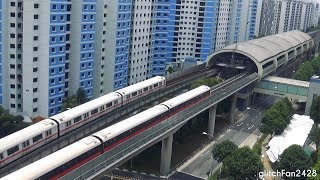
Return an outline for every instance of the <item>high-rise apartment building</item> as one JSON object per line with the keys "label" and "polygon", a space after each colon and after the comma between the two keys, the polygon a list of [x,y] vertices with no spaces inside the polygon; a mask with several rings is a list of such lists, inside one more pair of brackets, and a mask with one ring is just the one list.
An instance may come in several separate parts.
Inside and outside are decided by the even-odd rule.
{"label": "high-rise apartment building", "polygon": [[3,63],[3,101],[2,105],[13,113],[25,112],[30,116],[49,116],[58,113],[61,109],[61,105],[66,95],[75,93],[78,88],[83,88],[86,92],[88,98],[92,98],[94,55],[96,8],[96,4],[95,0],[58,0],[38,1],[7,0],[2,2],[3,11],[2,16],[5,17],[2,24],[3,32],[3,53],[2,58],[6,60]]}
{"label": "high-rise apartment building", "polygon": [[96,28],[96,0],[72,0],[71,8],[70,35],[70,46],[67,48],[70,49],[70,59],[68,69],[69,69],[68,76],[69,80],[68,87],[70,94],[75,94],[79,87],[84,89],[87,97],[89,100],[92,96],[93,90],[94,65],[95,51],[94,44],[95,46]]}
{"label": "high-rise apartment building", "polygon": [[3,95],[2,80],[2,0],[0,0],[0,104],[2,104],[3,100],[2,101]]}
{"label": "high-rise apartment building", "polygon": [[16,113],[25,112],[30,116],[34,117],[39,115],[47,117],[58,113],[65,97],[75,94],[78,88],[84,88],[87,98],[91,99],[99,97],[110,92],[147,79],[157,75],[166,75],[166,68],[187,60],[204,62],[210,53],[233,43],[246,41],[253,38],[259,28],[261,1],[257,0],[117,0],[113,1],[99,0],[35,0],[31,1],[15,0],[6,0],[1,3],[3,22],[0,31],[2,38],[0,49],[2,60],[0,75],[0,103],[5,107]]}
{"label": "high-rise apartment building", "polygon": [[319,12],[319,3],[312,0],[264,0],[263,2],[259,36],[263,36],[267,35],[276,34],[293,30],[300,30],[305,31],[312,26],[318,26]]}
{"label": "high-rise apartment building", "polygon": [[113,1],[97,0],[97,8],[96,35],[95,54],[94,81],[93,97],[96,98],[110,92],[127,86],[128,82],[128,65],[130,57],[131,40],[132,14],[133,5],[131,0],[117,0]]}
{"label": "high-rise apartment building", "polygon": [[235,1],[221,0],[219,4],[219,8],[217,28],[215,46],[214,50],[218,50],[225,47],[225,46],[239,42],[243,42],[254,38],[254,36],[257,36],[259,31],[259,25],[260,21],[261,11],[262,2],[257,0],[239,0]]}

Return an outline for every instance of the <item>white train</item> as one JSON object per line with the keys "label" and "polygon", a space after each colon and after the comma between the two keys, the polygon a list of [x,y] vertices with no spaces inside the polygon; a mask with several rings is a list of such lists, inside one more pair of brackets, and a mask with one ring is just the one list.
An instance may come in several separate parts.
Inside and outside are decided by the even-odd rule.
{"label": "white train", "polygon": [[152,127],[173,115],[192,105],[201,101],[210,96],[210,88],[206,86],[201,86],[160,104],[131,117],[104,129],[70,145],[29,165],[10,174],[4,177],[3,180],[10,180],[14,179],[17,180],[40,179],[57,179],[72,171],[78,167],[109,150],[113,148],[134,136],[135,136]]}
{"label": "white train", "polygon": [[125,88],[121,89],[98,98],[66,111],[63,112],[16,132],[1,139],[0,140],[0,167],[1,167],[40,147],[81,126],[110,112],[124,105],[150,93],[164,87],[166,83],[165,77],[157,76],[152,78]]}

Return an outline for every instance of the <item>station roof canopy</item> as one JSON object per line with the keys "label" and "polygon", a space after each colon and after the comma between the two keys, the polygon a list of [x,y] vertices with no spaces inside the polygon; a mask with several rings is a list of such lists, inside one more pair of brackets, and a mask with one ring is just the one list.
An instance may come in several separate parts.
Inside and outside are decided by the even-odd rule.
{"label": "station roof canopy", "polygon": [[[312,38],[311,36],[303,32],[296,30],[292,31],[291,31],[279,34],[264,37],[256,39],[251,40],[243,43],[238,43],[235,52],[237,52],[245,54],[250,56],[254,58],[254,60],[260,63],[267,59],[276,55],[282,52],[284,52],[300,44],[304,43]],[[218,51],[217,52],[217,53],[234,51],[236,44],[232,45],[226,46],[226,47]]]}

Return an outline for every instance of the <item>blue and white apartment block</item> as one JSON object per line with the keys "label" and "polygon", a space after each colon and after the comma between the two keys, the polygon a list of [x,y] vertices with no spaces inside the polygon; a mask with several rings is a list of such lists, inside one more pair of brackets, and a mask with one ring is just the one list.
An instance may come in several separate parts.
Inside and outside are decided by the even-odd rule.
{"label": "blue and white apartment block", "polygon": [[86,97],[90,100],[96,98],[113,91],[158,75],[166,76],[166,68],[171,65],[174,67],[185,60],[204,62],[209,54],[230,44],[251,39],[257,30],[257,20],[259,13],[258,0],[238,0],[236,4],[226,0],[123,0],[108,1],[104,0],[54,0],[42,1],[0,0],[0,93],[0,104],[14,113],[18,114],[23,112],[32,117],[39,116],[48,117],[61,111],[61,106],[66,96],[74,95],[79,88],[85,89]]}

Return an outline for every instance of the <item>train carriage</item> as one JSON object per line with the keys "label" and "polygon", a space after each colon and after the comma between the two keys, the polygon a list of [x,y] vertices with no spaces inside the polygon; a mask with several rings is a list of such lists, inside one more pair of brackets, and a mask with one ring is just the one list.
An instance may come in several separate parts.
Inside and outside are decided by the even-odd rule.
{"label": "train carriage", "polygon": [[113,92],[93,100],[73,108],[53,116],[49,119],[53,119],[59,122],[59,126],[60,136],[65,134],[91,121],[112,111],[120,107],[121,105],[121,95]]}
{"label": "train carriage", "polygon": [[201,85],[203,86],[199,86],[199,87],[185,93],[173,98],[162,103],[160,104],[167,106],[170,110],[171,113],[176,113],[176,111],[179,111],[186,107],[198,102],[203,99],[209,96],[210,96],[210,88],[207,86]]}
{"label": "train carriage", "polygon": [[57,179],[62,176],[71,171],[77,167],[77,163],[84,163],[89,160],[91,160],[86,157],[95,157],[101,154],[100,146],[101,142],[97,139],[93,137],[89,136],[78,141],[60,150],[41,159],[18,170],[4,177],[2,180],[29,180],[40,179],[42,180]]}
{"label": "train carriage", "polygon": [[163,87],[166,83],[165,77],[157,76],[152,78],[138,83],[124,88],[116,91],[117,93],[121,94],[123,99],[122,100],[123,105],[124,105],[137,99],[148,94],[157,90]]}
{"label": "train carriage", "polygon": [[100,131],[92,135],[99,138],[103,141],[104,145],[104,151],[110,150],[112,148],[147,129],[153,126],[158,122],[161,120],[165,119],[166,112],[168,111],[168,108],[164,106],[160,105],[158,105],[133,116]]}
{"label": "train carriage", "polygon": [[[109,150],[126,141],[129,139],[142,133],[146,130],[152,128],[161,123],[165,120],[169,120],[171,116],[192,105],[201,101],[210,95],[210,88],[206,86],[201,86],[169,100],[122,121],[108,127],[56,152],[25,167],[3,178],[4,180],[19,179],[56,179],[68,173],[87,162],[98,156],[104,152]],[[154,130],[158,130],[155,127]],[[39,170],[38,167],[42,167]]]}
{"label": "train carriage", "polygon": [[[59,125],[54,128],[55,135],[39,143],[31,148],[28,148],[30,142],[25,142],[27,143],[26,147],[22,147],[23,145],[19,144],[20,139],[24,142],[26,136],[22,135],[17,132],[5,137],[0,140],[0,162],[0,168],[25,154],[30,152],[35,149],[69,132],[114,110],[129,102],[133,101],[154,91],[165,86],[166,81],[165,78],[160,76],[155,77],[150,79],[125,88],[121,89],[116,92],[113,92],[93,100],[81,105],[58,114],[48,118],[52,120],[45,121],[33,125],[24,130],[20,130],[23,132],[29,132],[28,129],[32,127],[37,127],[34,132],[38,133],[40,139],[46,137],[47,128],[42,125],[47,121],[55,123],[56,121]],[[14,152],[19,151],[23,149],[29,149],[18,154]],[[10,153],[4,152],[6,148],[10,150]],[[14,140],[10,137],[15,137],[15,140]],[[29,134],[33,135],[33,133],[24,133]],[[41,137],[40,133],[44,134]],[[123,98],[125,102],[123,104]]]}
{"label": "train carriage", "polygon": [[50,142],[58,137],[58,125],[54,120],[46,119],[38,123],[32,125],[0,139],[0,166],[3,166],[34,150],[41,146]]}

